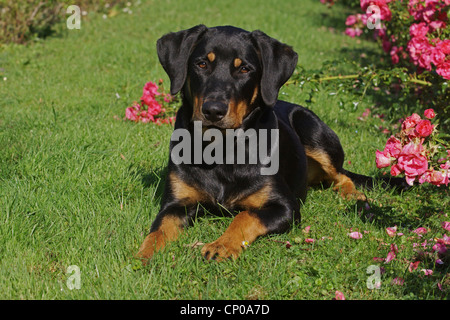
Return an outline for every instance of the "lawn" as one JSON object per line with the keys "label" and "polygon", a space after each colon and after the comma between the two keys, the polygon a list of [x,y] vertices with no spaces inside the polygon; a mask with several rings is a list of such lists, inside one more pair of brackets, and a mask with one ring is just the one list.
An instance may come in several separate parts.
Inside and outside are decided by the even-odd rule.
{"label": "lawn", "polygon": [[[433,258],[417,251],[432,252],[431,245],[445,233],[441,223],[449,220],[449,193],[446,187],[420,186],[403,193],[378,188],[368,193],[370,200],[367,204],[345,201],[330,189],[312,189],[302,210],[302,225],[285,234],[258,239],[236,261],[204,262],[196,242],[208,243],[218,238],[232,220],[222,217],[203,217],[177,241],[155,256],[147,267],[143,267],[133,258],[158,211],[172,126],[168,125],[138,124],[124,120],[125,109],[141,96],[144,83],[162,78],[168,88],[168,79],[158,61],[155,46],[156,40],[164,34],[203,23],[208,26],[233,25],[249,30],[260,29],[273,37],[293,46],[299,55],[299,65],[309,71],[319,70],[325,61],[347,59],[363,64],[362,52],[372,61],[382,52],[376,43],[349,38],[341,33],[346,10],[337,6],[330,11],[317,0],[290,1],[222,1],[214,3],[190,0],[132,2],[132,14],[122,12],[112,18],[92,13],[82,18],[81,30],[69,30],[26,46],[9,45],[0,50],[0,299],[314,299],[331,300],[339,290],[348,299],[448,299],[450,283],[448,262],[437,266]],[[365,109],[376,104],[368,94],[361,102],[350,93],[340,93],[348,103],[340,106],[337,95],[322,86],[311,103],[306,91],[293,84],[282,88],[280,98],[295,103],[307,105],[338,133],[347,155],[345,168],[366,175],[376,175],[375,150],[383,147],[387,137],[375,127],[377,119],[357,120]],[[368,289],[367,282],[373,274],[366,271],[371,264],[379,267],[381,284],[378,289]],[[70,266],[77,266],[81,272],[79,288],[71,287],[74,272],[67,272]],[[395,259],[387,264],[378,258],[386,258],[393,244],[399,248]],[[395,225],[403,236],[390,237],[385,230]],[[421,236],[411,231],[423,226],[428,232]],[[362,239],[352,239],[348,234],[357,231],[362,234]],[[421,261],[417,269],[409,271],[410,262]],[[354,72],[349,64],[342,72]],[[422,269],[434,271],[427,276]],[[397,285],[399,277],[405,282]]]}

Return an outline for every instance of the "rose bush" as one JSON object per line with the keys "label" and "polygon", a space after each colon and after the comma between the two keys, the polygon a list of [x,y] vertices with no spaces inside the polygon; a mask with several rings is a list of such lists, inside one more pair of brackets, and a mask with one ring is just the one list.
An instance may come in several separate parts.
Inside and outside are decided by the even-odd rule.
{"label": "rose bush", "polygon": [[401,92],[404,96],[408,96],[419,105],[437,110],[441,115],[441,126],[450,126],[449,114],[450,98],[449,82],[450,78],[450,33],[449,22],[450,0],[341,0],[339,1],[321,1],[331,7],[337,2],[352,8],[355,12],[344,21],[346,34],[352,37],[364,36],[368,39],[372,38],[379,42],[382,49],[389,58],[390,65],[383,70],[375,70],[379,75],[376,86],[386,84],[387,90]]}
{"label": "rose bush", "polygon": [[[391,136],[387,141],[383,151],[376,150],[376,164],[378,169],[390,167],[390,174],[393,176],[404,174],[408,184],[411,185],[416,181],[422,184],[426,182],[439,186],[443,184],[448,185],[450,177],[450,148],[437,139],[437,125],[433,125],[429,119],[435,119],[435,113],[433,109],[428,109],[423,113],[427,119],[422,119],[416,112],[408,117],[402,122],[401,131],[397,137]],[[442,156],[441,150],[446,150],[446,155]]]}
{"label": "rose bush", "polygon": [[407,64],[411,63],[417,67],[417,72],[430,71],[434,70],[439,75],[446,80],[450,80],[450,42],[448,38],[450,33],[447,27],[450,4],[450,0],[411,0],[407,1],[385,0],[360,0],[360,6],[363,12],[348,17],[346,21],[347,28],[345,33],[353,37],[362,35],[363,26],[368,26],[367,22],[379,21],[375,31],[374,36],[380,40],[383,50],[391,56],[392,63],[397,64],[402,60]]}

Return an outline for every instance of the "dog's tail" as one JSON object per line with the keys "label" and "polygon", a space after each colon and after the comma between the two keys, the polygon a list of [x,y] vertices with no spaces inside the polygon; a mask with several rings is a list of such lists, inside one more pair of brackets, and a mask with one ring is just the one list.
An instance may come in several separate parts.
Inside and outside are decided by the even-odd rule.
{"label": "dog's tail", "polygon": [[346,170],[342,168],[342,173],[351,179],[355,186],[363,188],[369,190],[373,189],[374,186],[380,183],[383,188],[395,188],[401,190],[406,190],[410,188],[410,187],[406,182],[405,178],[391,177],[375,177],[375,178],[359,174],[354,173]]}

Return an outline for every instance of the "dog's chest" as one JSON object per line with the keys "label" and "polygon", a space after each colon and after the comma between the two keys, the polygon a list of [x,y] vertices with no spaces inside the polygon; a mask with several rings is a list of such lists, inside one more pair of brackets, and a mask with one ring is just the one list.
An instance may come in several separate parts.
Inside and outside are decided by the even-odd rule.
{"label": "dog's chest", "polygon": [[212,170],[205,175],[198,175],[194,184],[201,195],[199,202],[217,206],[225,208],[229,210],[244,210],[255,207],[260,207],[266,202],[269,197],[271,188],[271,183],[266,179],[262,179],[260,175],[254,174],[252,168],[247,165],[243,166],[234,165],[223,168],[217,168],[217,170]]}

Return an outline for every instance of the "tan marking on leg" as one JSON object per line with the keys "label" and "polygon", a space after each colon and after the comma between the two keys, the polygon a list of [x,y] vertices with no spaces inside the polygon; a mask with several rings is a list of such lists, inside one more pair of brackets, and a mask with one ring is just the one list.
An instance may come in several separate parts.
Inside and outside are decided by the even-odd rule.
{"label": "tan marking on leg", "polygon": [[266,203],[268,200],[270,196],[272,191],[272,187],[270,183],[268,183],[263,187],[259,190],[252,194],[244,198],[237,201],[237,205],[248,210],[255,209],[259,209],[263,207]]}
{"label": "tan marking on leg", "polygon": [[350,178],[343,174],[338,173],[334,178],[333,183],[334,183],[333,190],[338,191],[341,195],[343,198],[348,200],[353,199],[365,201],[366,200],[366,196],[361,192],[357,190],[354,184],[351,180]]}
{"label": "tan marking on leg", "polygon": [[319,149],[314,149],[305,147],[305,152],[308,159],[308,184],[317,184],[321,182],[329,180],[337,174],[335,167],[331,163],[328,154],[323,151]]}
{"label": "tan marking on leg", "polygon": [[169,174],[169,179],[174,197],[175,197],[182,206],[188,205],[192,205],[207,199],[207,194],[204,192],[195,188],[195,187],[189,185],[182,180],[173,172]]}
{"label": "tan marking on leg", "polygon": [[319,184],[317,183],[323,182],[334,183],[333,190],[338,191],[344,199],[350,199],[365,200],[366,198],[364,194],[356,189],[355,185],[349,177],[336,171],[336,169],[332,164],[330,159],[327,153],[319,149],[314,149],[305,147],[306,156],[308,157],[308,185]]}
{"label": "tan marking on leg", "polygon": [[152,257],[154,253],[164,248],[168,243],[177,239],[182,230],[183,221],[177,217],[171,216],[165,216],[162,220],[160,226],[157,231],[152,232],[148,234],[144,241],[141,245],[139,251],[136,256],[143,261],[144,264],[146,264],[148,259]]}
{"label": "tan marking on leg", "polygon": [[307,159],[308,161],[308,168],[307,177],[308,185],[316,185],[325,180],[326,174],[324,170],[322,168],[321,164],[309,156]]}
{"label": "tan marking on leg", "polygon": [[237,259],[243,248],[255,241],[257,237],[267,234],[267,229],[256,215],[248,212],[249,211],[242,211],[233,220],[225,232],[215,241],[211,243],[205,244],[201,251],[203,256],[208,260],[214,259],[220,261],[227,258]]}

